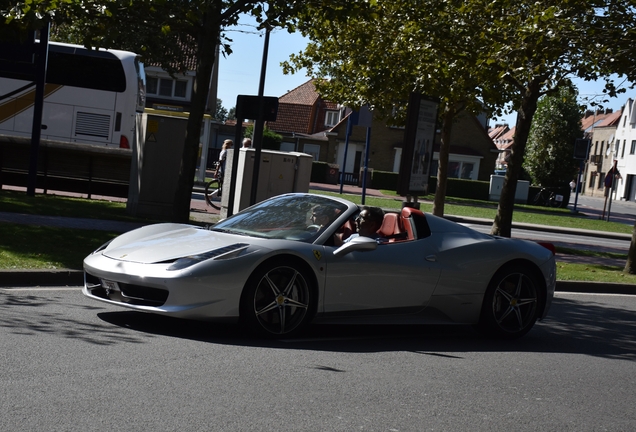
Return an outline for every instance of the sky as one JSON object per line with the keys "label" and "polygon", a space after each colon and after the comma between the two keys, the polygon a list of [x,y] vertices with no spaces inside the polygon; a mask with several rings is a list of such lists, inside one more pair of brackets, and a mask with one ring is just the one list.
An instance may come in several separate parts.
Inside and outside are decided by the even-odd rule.
{"label": "sky", "polygon": [[[227,35],[234,40],[231,44],[233,53],[225,58],[221,57],[219,64],[219,77],[217,97],[222,100],[222,105],[228,110],[236,105],[237,95],[258,95],[265,38],[263,32],[257,32],[253,21],[243,18],[238,26],[229,30]],[[280,63],[288,59],[291,54],[301,52],[305,47],[308,41],[299,34],[290,34],[286,31],[278,29],[270,33],[270,37],[264,89],[264,96],[280,97],[309,80],[304,72],[291,75],[284,75]],[[596,95],[600,95],[604,86],[604,81],[590,82],[574,80],[579,90],[579,97],[589,99]],[[617,98],[613,98],[603,106],[618,111],[628,98],[636,97],[636,90],[628,90]],[[515,113],[503,117],[491,119],[490,125],[493,126],[497,123],[507,123],[512,127],[517,119]]]}
{"label": "sky", "polygon": [[[265,38],[263,33],[258,33],[253,25],[239,25],[236,29],[228,31],[228,36],[234,40],[231,44],[233,52],[225,58],[221,55],[219,66],[219,75],[217,97],[222,100],[222,105],[228,110],[236,105],[237,95],[258,95]],[[301,52],[308,42],[299,34],[290,34],[285,30],[278,29],[270,33],[269,45],[264,90],[264,96],[280,97],[309,80],[305,73],[300,73],[284,75],[280,63],[288,59],[291,54]]]}

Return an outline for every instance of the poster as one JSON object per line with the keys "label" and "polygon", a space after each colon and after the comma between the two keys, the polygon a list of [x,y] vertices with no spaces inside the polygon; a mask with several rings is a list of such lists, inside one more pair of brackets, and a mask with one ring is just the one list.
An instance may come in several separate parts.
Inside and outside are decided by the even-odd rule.
{"label": "poster", "polygon": [[400,175],[398,187],[398,192],[402,195],[426,195],[428,191],[428,185],[431,174],[430,169],[433,156],[433,151],[436,128],[438,105],[437,101],[423,97],[418,94],[412,94],[409,100],[405,138],[400,167]]}

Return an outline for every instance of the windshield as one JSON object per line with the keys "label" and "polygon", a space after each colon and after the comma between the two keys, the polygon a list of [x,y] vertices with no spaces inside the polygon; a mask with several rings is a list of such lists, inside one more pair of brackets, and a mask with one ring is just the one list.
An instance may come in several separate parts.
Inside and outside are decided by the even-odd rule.
{"label": "windshield", "polygon": [[296,241],[311,242],[331,226],[335,219],[344,213],[348,208],[346,204],[321,196],[293,194],[279,196],[255,205],[229,218],[218,223],[211,229],[215,231],[228,232],[262,238],[292,240]]}

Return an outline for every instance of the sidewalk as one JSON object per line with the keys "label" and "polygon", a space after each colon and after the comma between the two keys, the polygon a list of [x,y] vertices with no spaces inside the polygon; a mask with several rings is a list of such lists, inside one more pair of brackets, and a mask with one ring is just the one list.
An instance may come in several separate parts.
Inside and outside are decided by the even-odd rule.
{"label": "sidewalk", "polygon": [[[118,232],[126,232],[144,225],[143,223],[91,219],[19,214],[0,211],[0,223],[12,223],[29,224],[70,228],[100,230]],[[83,272],[78,270],[62,269],[60,270],[8,270],[0,271],[0,287],[35,286],[79,286],[83,284]],[[561,281],[556,284],[559,291],[636,294],[636,285],[629,285],[587,282],[571,282]],[[513,223],[513,228],[593,236],[605,238],[613,238],[630,241],[631,236],[623,234],[609,233],[601,233],[596,231],[576,230],[563,227],[551,227],[528,224]],[[195,189],[191,203],[191,220],[207,223],[214,223],[218,218],[219,211],[207,206],[199,192]],[[618,266],[624,265],[624,260],[558,254],[557,261]],[[460,223],[491,225],[491,220],[446,215],[447,219]],[[310,189],[336,192],[340,191],[340,185],[310,183]],[[362,187],[344,185],[343,194],[362,195]],[[366,196],[392,198],[375,189],[366,189]],[[624,215],[619,218],[629,221],[633,224],[634,215]],[[596,213],[595,209],[585,208],[591,213]],[[393,197],[396,201],[402,199]],[[583,212],[583,208],[578,209]]]}

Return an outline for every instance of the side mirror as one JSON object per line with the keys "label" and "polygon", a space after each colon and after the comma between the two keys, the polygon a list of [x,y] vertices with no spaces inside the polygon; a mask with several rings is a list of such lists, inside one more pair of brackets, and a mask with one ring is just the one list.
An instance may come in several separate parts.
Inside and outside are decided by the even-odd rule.
{"label": "side mirror", "polygon": [[350,241],[344,244],[333,252],[334,256],[340,257],[354,251],[371,251],[376,249],[378,245],[375,239],[370,238],[361,236],[354,238]]}

